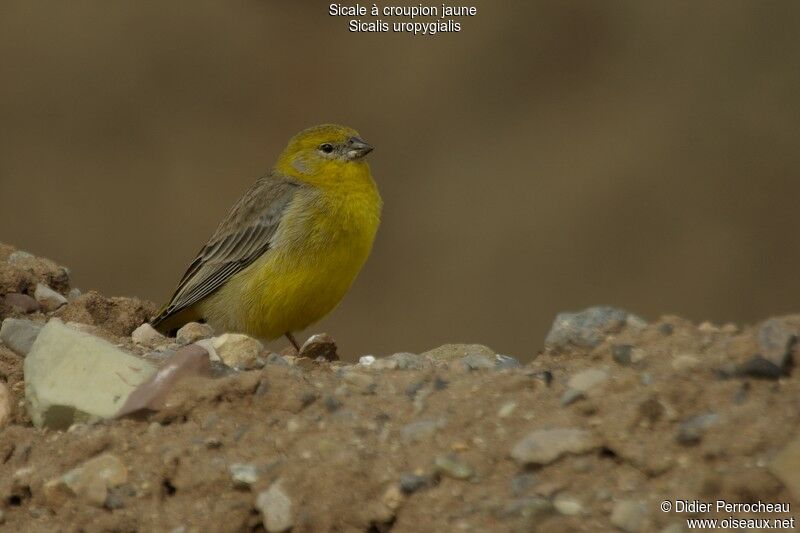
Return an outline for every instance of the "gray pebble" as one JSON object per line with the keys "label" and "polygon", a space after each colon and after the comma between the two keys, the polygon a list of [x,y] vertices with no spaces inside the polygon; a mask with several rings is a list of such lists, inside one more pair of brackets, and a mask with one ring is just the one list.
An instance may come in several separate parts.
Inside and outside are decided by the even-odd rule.
{"label": "gray pebble", "polygon": [[581,348],[592,348],[598,345],[608,334],[618,332],[630,323],[634,324],[638,327],[646,323],[638,317],[624,310],[606,306],[590,307],[583,311],[574,313],[568,312],[558,314],[545,340],[545,347],[551,350],[558,351],[574,346]]}
{"label": "gray pebble", "polygon": [[400,484],[401,490],[407,494],[413,493],[427,486],[430,481],[428,477],[411,473],[403,473],[400,477]]}
{"label": "gray pebble", "polygon": [[495,354],[495,368],[500,369],[511,369],[520,368],[521,364],[516,358],[499,354]]}
{"label": "gray pebble", "polygon": [[773,318],[765,321],[759,327],[756,336],[760,355],[767,360],[774,364],[780,369],[784,369],[791,364],[792,352],[797,341],[798,333],[798,328],[791,325],[787,320],[779,318]]}
{"label": "gray pebble", "polygon": [[480,370],[491,369],[495,367],[495,363],[488,357],[480,354],[470,354],[460,359],[460,363],[465,370]]}
{"label": "gray pebble", "polygon": [[28,353],[42,328],[40,324],[28,320],[8,318],[2,321],[0,328],[0,341],[18,355],[24,357]]}
{"label": "gray pebble", "polygon": [[684,445],[693,445],[700,442],[706,429],[714,425],[719,421],[719,417],[716,413],[708,412],[687,419],[680,423],[676,436],[677,442]]}

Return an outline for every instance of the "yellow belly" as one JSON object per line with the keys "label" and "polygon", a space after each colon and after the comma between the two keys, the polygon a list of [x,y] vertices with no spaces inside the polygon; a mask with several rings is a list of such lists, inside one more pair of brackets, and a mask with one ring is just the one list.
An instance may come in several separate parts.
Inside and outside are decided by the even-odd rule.
{"label": "yellow belly", "polygon": [[329,313],[344,296],[369,255],[378,225],[380,206],[380,200],[376,191],[373,197],[343,199],[340,206],[321,206],[311,200],[301,199],[287,213],[284,232],[277,240],[276,245],[250,266],[230,279],[226,284],[200,304],[201,313],[217,331],[239,331],[259,338],[274,339],[286,333],[304,329]]}

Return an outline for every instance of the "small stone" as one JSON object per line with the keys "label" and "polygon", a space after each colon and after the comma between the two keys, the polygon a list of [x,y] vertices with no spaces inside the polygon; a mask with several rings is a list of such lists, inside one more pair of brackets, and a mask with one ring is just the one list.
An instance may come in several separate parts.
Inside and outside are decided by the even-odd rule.
{"label": "small stone", "polygon": [[46,312],[50,312],[54,311],[62,306],[67,304],[67,300],[64,296],[42,283],[37,283],[35,290],[34,297]]}
{"label": "small stone", "polygon": [[700,359],[692,355],[686,354],[680,354],[673,359],[671,364],[673,369],[679,372],[688,372],[693,370],[698,367],[700,363]]}
{"label": "small stone", "polygon": [[558,314],[545,340],[545,347],[550,350],[560,351],[573,346],[581,348],[593,348],[599,344],[610,334],[619,332],[628,325],[633,325],[637,328],[646,323],[641,319],[624,310],[603,306],[589,308],[577,313],[567,312]]}
{"label": "small stone", "polygon": [[12,264],[18,264],[27,262],[37,259],[34,255],[28,252],[22,250],[18,250],[11,253],[8,258],[7,261]]}
{"label": "small stone", "polygon": [[628,344],[621,344],[619,345],[612,345],[611,350],[614,361],[621,365],[626,366],[631,364],[631,354],[634,347]]}
{"label": "small stone", "polygon": [[750,377],[760,379],[777,380],[786,375],[786,368],[782,368],[778,366],[773,362],[759,355],[752,357],[740,365],[735,369],[734,374],[739,377]]}
{"label": "small stone", "polygon": [[517,406],[517,402],[513,401],[510,401],[503,404],[499,409],[496,415],[500,418],[507,418],[511,416]]}
{"label": "small stone", "polygon": [[68,291],[67,295],[67,299],[69,303],[75,300],[81,296],[81,290],[77,288],[72,288]]}
{"label": "small stone", "polygon": [[302,346],[299,353],[300,357],[306,357],[315,360],[320,357],[328,361],[338,361],[337,346],[334,339],[329,335],[325,333],[319,333],[311,336]]}
{"label": "small stone", "polygon": [[150,348],[165,344],[168,339],[149,324],[151,323],[145,322],[133,331],[131,335],[133,342]]}
{"label": "small stone", "polygon": [[505,369],[511,369],[520,368],[522,365],[516,358],[509,356],[499,354],[495,354],[495,367],[500,370]]}
{"label": "small stone", "polygon": [[558,494],[553,501],[553,506],[560,514],[568,516],[576,516],[584,514],[585,510],[584,507],[580,501],[573,497],[565,494]]}
{"label": "small stone", "polygon": [[382,503],[388,508],[395,512],[402,504],[404,500],[404,495],[399,485],[395,484],[391,484],[384,492],[381,498]]}
{"label": "small stone", "polygon": [[269,533],[281,533],[287,531],[293,527],[294,523],[292,515],[292,501],[283,489],[280,480],[270,486],[268,490],[261,492],[256,499],[256,506],[262,514],[262,520],[265,530]]}
{"label": "small stone", "polygon": [[34,298],[26,294],[18,293],[9,293],[4,296],[5,305],[14,311],[27,314],[39,311],[40,305]]}
{"label": "small stone", "polygon": [[176,339],[178,343],[184,345],[194,343],[199,340],[211,338],[214,334],[213,328],[207,324],[203,324],[195,322],[190,322],[181,327],[177,332]]}
{"label": "small stone", "polygon": [[464,358],[471,355],[478,355],[493,359],[495,354],[494,350],[486,346],[477,344],[447,344],[423,353],[422,356],[436,362],[446,362]]}
{"label": "small stone", "polygon": [[792,496],[796,502],[800,497],[800,437],[796,437],[784,446],[778,454],[774,456],[768,465],[769,471],[780,480]]}
{"label": "small stone", "polygon": [[40,324],[27,320],[11,318],[6,318],[0,327],[0,341],[18,355],[24,357],[29,353],[42,328]]}
{"label": "small stone", "polygon": [[13,399],[10,391],[4,382],[0,381],[0,430],[6,427],[11,421],[13,406]]}
{"label": "small stone", "polygon": [[249,487],[259,481],[259,475],[256,466],[250,463],[234,463],[229,466],[229,471],[232,479],[235,486],[240,487]]}
{"label": "small stone", "polygon": [[604,383],[608,378],[608,372],[604,370],[590,368],[573,375],[569,380],[567,384],[567,389],[561,399],[561,405],[565,406],[569,405],[578,399],[584,398],[590,390]]}
{"label": "small stone", "polygon": [[212,344],[215,351],[218,356],[225,365],[238,370],[250,370],[262,367],[263,363],[260,356],[264,349],[262,344],[257,340],[244,334],[232,333],[226,333],[213,339]]}
{"label": "small stone", "polygon": [[430,365],[429,361],[418,354],[403,352],[393,354],[386,359],[388,359],[396,363],[396,368],[402,370],[421,370]]}
{"label": "small stone", "polygon": [[686,445],[694,445],[700,442],[706,429],[716,424],[719,420],[719,416],[713,412],[709,412],[694,416],[680,423],[676,436],[676,440],[681,444]]}
{"label": "small stone", "polygon": [[599,447],[599,442],[589,431],[576,428],[557,428],[532,431],[517,442],[512,449],[510,456],[522,465],[541,465],[548,464],[566,454],[579,454],[586,453]]}
{"label": "small stone", "polygon": [[72,497],[77,497],[92,505],[99,507],[104,506],[108,495],[108,490],[113,487],[117,487],[127,482],[128,470],[119,458],[109,453],[105,453],[89,460],[59,477],[48,481],[43,488],[45,499],[52,508],[56,508]]}
{"label": "small stone", "polygon": [[480,354],[470,354],[460,359],[459,362],[465,370],[478,370],[493,369],[495,366],[495,362],[488,357]]}
{"label": "small stone", "polygon": [[784,370],[792,364],[792,357],[800,331],[800,327],[792,324],[792,319],[788,318],[774,318],[764,321],[759,327],[756,336],[759,349],[759,353],[762,357],[776,365],[780,369]]}
{"label": "small stone", "polygon": [[[546,498],[538,496],[532,496],[513,500],[507,504],[501,513],[501,516],[519,516],[525,519],[529,524],[536,524],[542,517],[552,513],[554,508],[552,503]],[[536,531],[537,529],[533,528],[528,530]]]}
{"label": "small stone", "polygon": [[332,413],[336,411],[342,407],[342,402],[334,396],[329,395],[324,398],[324,404],[327,411]]}
{"label": "small stone", "polygon": [[24,362],[25,394],[27,409],[35,426],[57,429],[66,429],[75,422],[90,422],[114,416],[135,388],[155,373],[155,367],[143,359],[127,353],[105,340],[75,330],[65,325],[59,319],[53,318],[43,327]]}
{"label": "small stone", "polygon": [[665,336],[669,336],[673,334],[674,332],[674,327],[672,324],[668,323],[663,323],[658,326],[659,333],[660,333]]}
{"label": "small stone", "polygon": [[207,351],[194,343],[178,349],[161,368],[146,380],[142,382],[128,395],[126,400],[114,416],[121,417],[144,410],[158,410],[163,408],[167,397],[179,380],[191,376],[209,376],[211,372],[210,362]]}
{"label": "small stone", "polygon": [[444,427],[445,423],[441,420],[423,420],[406,424],[401,430],[401,436],[404,442],[409,443],[417,442],[431,437],[436,434],[438,430]]}
{"label": "small stone", "polygon": [[411,473],[403,473],[400,477],[400,489],[407,494],[413,493],[429,485],[430,481],[428,477]]}
{"label": "small stone", "polygon": [[648,514],[648,510],[647,506],[639,502],[631,500],[621,500],[616,503],[613,508],[610,519],[612,524],[624,531],[630,533],[641,531],[646,529]]}
{"label": "small stone", "polygon": [[361,356],[359,359],[358,364],[362,366],[368,366],[372,365],[376,362],[376,358],[372,355],[364,355],[366,356]]}
{"label": "small stone", "polygon": [[266,365],[273,365],[287,367],[291,366],[287,359],[279,354],[275,353],[268,353],[265,360]]}
{"label": "small stone", "polygon": [[435,458],[434,464],[438,473],[446,475],[452,478],[461,480],[468,479],[474,475],[474,471],[470,466],[463,462],[453,455],[440,455]]}

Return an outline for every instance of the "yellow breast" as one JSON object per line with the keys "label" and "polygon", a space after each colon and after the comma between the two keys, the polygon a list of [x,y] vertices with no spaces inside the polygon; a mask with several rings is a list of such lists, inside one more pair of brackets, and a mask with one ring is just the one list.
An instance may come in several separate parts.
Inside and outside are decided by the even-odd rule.
{"label": "yellow breast", "polygon": [[[344,176],[327,186],[307,188],[299,191],[289,206],[276,234],[271,249],[253,264],[235,276],[206,301],[203,307],[204,315],[218,329],[241,331],[260,338],[272,339],[289,332],[301,330],[322,318],[336,306],[348,290],[369,255],[379,223],[381,199],[365,164],[363,175]],[[358,172],[361,166],[354,166],[353,172]]]}

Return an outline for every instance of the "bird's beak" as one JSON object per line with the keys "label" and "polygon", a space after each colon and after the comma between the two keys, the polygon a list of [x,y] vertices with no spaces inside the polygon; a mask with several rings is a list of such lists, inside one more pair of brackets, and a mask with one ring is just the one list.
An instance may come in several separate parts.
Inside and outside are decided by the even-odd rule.
{"label": "bird's beak", "polygon": [[351,137],[348,142],[347,153],[349,159],[358,159],[364,157],[373,150],[373,146],[364,141],[364,140],[357,137]]}

